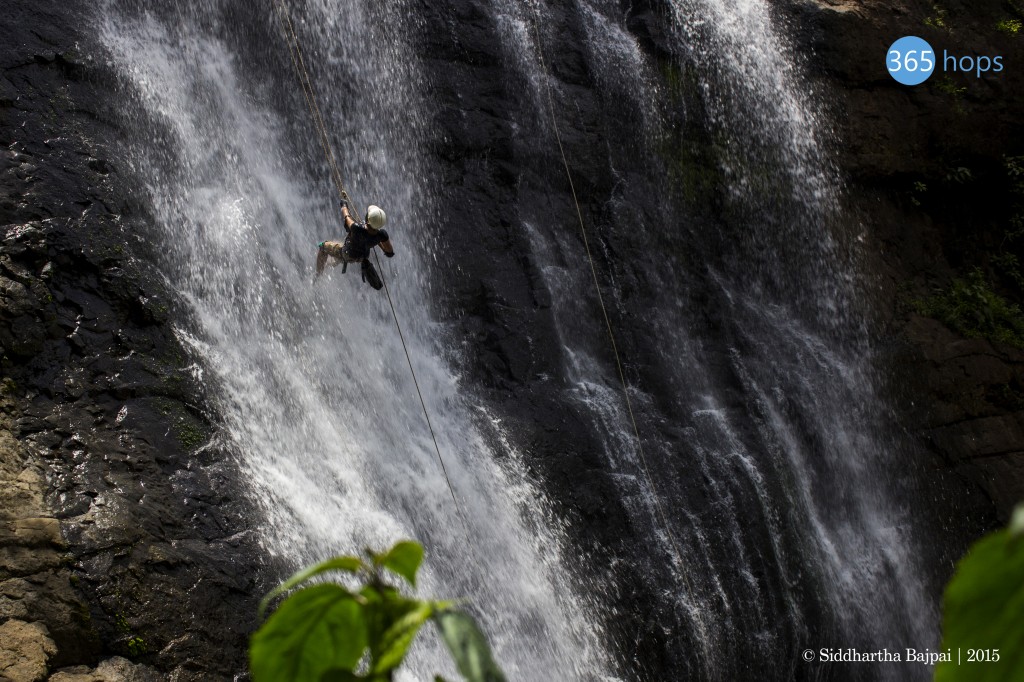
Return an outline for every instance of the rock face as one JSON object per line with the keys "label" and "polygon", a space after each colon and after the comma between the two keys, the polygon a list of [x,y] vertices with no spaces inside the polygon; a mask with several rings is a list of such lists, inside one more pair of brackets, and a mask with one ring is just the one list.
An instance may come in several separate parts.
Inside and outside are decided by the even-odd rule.
{"label": "rock face", "polygon": [[[959,471],[986,491],[1004,521],[1015,504],[1024,499],[1024,410],[1021,395],[1024,355],[1018,348],[982,340],[967,340],[936,321],[921,318],[907,302],[926,297],[972,267],[993,268],[993,255],[1001,249],[1018,260],[1021,245],[1006,236],[1018,198],[1007,190],[1006,158],[1024,153],[1024,97],[1024,43],[1011,31],[998,29],[1000,22],[1023,19],[1016,4],[1000,2],[880,2],[849,0],[841,2],[787,2],[779,5],[802,50],[814,56],[805,60],[809,71],[835,100],[838,157],[848,178],[847,202],[861,217],[869,247],[871,282],[879,316],[880,344],[895,379],[891,392],[901,406],[907,428],[919,435],[938,456],[939,466]],[[1005,67],[1000,73],[965,73],[943,63],[923,85],[911,88],[897,84],[884,70],[884,54],[894,40],[908,34],[926,38],[939,56],[1002,56]],[[1019,302],[1020,291],[1003,292]]]}
{"label": "rock face", "polygon": [[[998,30],[999,21],[1018,18],[1010,4],[994,0],[937,3],[906,0],[879,2],[869,0],[779,2],[780,17],[795,38],[810,76],[820,78],[836,99],[834,119],[839,129],[837,150],[856,192],[861,184],[907,192],[910,177],[935,176],[950,170],[950,164],[957,161],[1000,162],[1002,155],[1017,153],[1020,143],[1019,116],[1023,105],[1017,93],[1024,82],[1024,73],[1015,67],[1022,52],[1017,35]],[[941,63],[945,56],[1003,56],[1004,70],[997,72],[967,73],[942,62],[923,85],[909,88],[894,81],[884,68],[888,47],[903,35],[917,35],[929,42]]]}
{"label": "rock face", "polygon": [[[10,7],[0,30],[0,130],[5,145],[0,172],[0,342],[4,380],[0,416],[0,679],[74,682],[229,679],[242,669],[261,559],[230,452],[221,442],[193,362],[172,331],[182,312],[147,267],[146,210],[103,142],[118,133],[109,72],[77,55],[75,43],[83,40],[79,10],[47,0]],[[446,205],[458,206],[460,224],[484,227],[469,240],[444,230],[442,250],[460,254],[437,310],[473,352],[459,360],[525,450],[539,455],[527,462],[558,504],[579,546],[602,556],[600,582],[609,586],[608,629],[622,661],[636,662],[635,677],[660,680],[690,669],[692,646],[665,633],[688,631],[664,605],[665,559],[652,551],[623,498],[584,409],[567,405],[554,302],[575,293],[551,287],[532,255],[537,247],[519,225],[544,221],[576,230],[575,206],[551,201],[551,187],[566,198],[571,191],[552,149],[514,142],[513,127],[532,119],[537,130],[546,126],[522,95],[529,85],[508,76],[497,24],[483,2],[451,0],[422,5],[420,50],[437,107],[428,143]],[[941,195],[935,180],[968,156],[977,178],[995,171],[1004,150],[1021,151],[1020,69],[948,87],[898,87],[882,69],[885,50],[895,37],[917,31],[937,46],[1018,54],[1020,49],[967,16],[967,5],[949,5],[949,20],[965,17],[951,32],[923,24],[935,10],[930,2],[850,2],[779,2],[776,7],[806,54],[805,67],[837,100],[839,162],[850,179],[847,201],[868,228],[882,348],[891,365],[906,368],[892,388],[908,426],[936,450],[940,466],[961,470],[984,488],[1004,513],[1021,494],[1024,427],[1020,352],[965,339],[899,305],[905,284],[924,292],[960,265],[964,231],[985,231],[994,214],[980,193],[966,210],[947,213],[941,201],[911,194],[922,177]],[[571,99],[559,112],[584,219],[596,232],[595,256],[610,303],[629,379],[656,397],[669,380],[646,326],[656,267],[701,268],[671,235],[640,238],[615,216],[617,182],[625,176],[652,198],[662,190],[641,158],[613,168],[602,153],[607,144],[642,147],[634,103],[606,95],[583,55],[581,20],[568,5],[555,11],[558,48],[547,55],[552,75]],[[662,29],[667,9],[659,2],[630,2],[627,21],[653,62],[666,67],[672,60]],[[654,404],[640,416],[642,430],[680,450],[690,435],[657,420],[675,406]],[[718,503],[680,462],[669,462],[662,478],[701,500],[712,515]],[[709,371],[721,373],[729,410],[748,410],[724,349]],[[776,678],[775,661],[751,656],[738,676]],[[786,608],[768,571],[744,578]],[[716,198],[709,193],[691,209],[714,230]],[[698,101],[668,124],[701,128]],[[698,315],[717,333],[727,326],[711,304]],[[686,176],[686,189],[706,191],[716,178]],[[978,15],[994,21],[1003,5],[986,1]],[[595,355],[609,367],[615,366],[602,338]],[[708,149],[681,147],[700,166]],[[658,223],[658,201],[651,200],[644,220]],[[582,258],[582,252],[550,254],[553,261]],[[975,214],[966,226],[952,219]]]}
{"label": "rock face", "polygon": [[[256,572],[261,561],[238,489],[232,457],[220,445],[194,365],[170,326],[173,304],[145,264],[144,221],[114,160],[105,156],[110,127],[109,79],[101,68],[80,60],[74,47],[81,39],[82,16],[59,3],[14,3],[0,32],[0,136],[4,141],[0,176],[0,348],[3,377],[0,428],[0,680],[39,680],[64,667],[50,679],[123,681],[229,679],[244,667],[245,641],[253,621]],[[157,662],[160,672],[143,664]]]}
{"label": "rock face", "polygon": [[168,678],[149,667],[139,664],[134,664],[130,661],[121,657],[115,657],[102,661],[94,671],[84,666],[77,666],[63,669],[49,678],[51,682],[161,682]]}
{"label": "rock face", "polygon": [[965,339],[934,320],[913,316],[902,330],[909,345],[904,349],[909,384],[919,398],[911,403],[910,412],[930,448],[936,452],[942,465],[960,469],[984,488],[1004,518],[1024,496],[1024,355],[1015,349],[997,346],[984,339]]}
{"label": "rock face", "polygon": [[30,624],[23,621],[11,619],[0,625],[0,679],[30,682],[37,682],[46,678],[47,674],[49,657],[56,653],[57,649],[44,625],[36,622]]}
{"label": "rock face", "polygon": [[[787,27],[801,67],[817,90],[826,94],[837,129],[831,144],[846,184],[843,201],[867,243],[862,290],[873,306],[872,336],[880,374],[892,377],[888,390],[899,426],[938,455],[926,464],[929,497],[949,504],[937,512],[959,529],[945,550],[954,554],[1020,499],[1021,404],[1014,401],[1021,380],[1019,351],[964,339],[942,325],[916,314],[907,301],[928,295],[963,263],[964,234],[989,232],[1003,209],[993,207],[984,179],[1002,173],[1002,154],[1020,153],[1024,101],[1018,95],[1024,71],[946,79],[937,73],[929,85],[913,89],[897,84],[884,69],[886,50],[897,37],[921,34],[937,48],[960,54],[1003,54],[1007,64],[1024,63],[1020,46],[994,29],[1008,11],[1002,3],[945,4],[953,29],[941,28],[932,2],[799,2],[775,2],[776,20]],[[620,496],[600,443],[585,414],[564,400],[565,371],[549,348],[560,348],[555,297],[594,297],[590,280],[571,290],[548,288],[551,280],[538,273],[536,243],[518,226],[537,223],[576,233],[579,224],[547,121],[533,112],[530,83],[509,75],[509,57],[501,52],[501,27],[476,3],[453,0],[425,7],[422,51],[437,108],[430,147],[440,171],[444,205],[457,206],[459,225],[497,226],[446,246],[459,251],[459,277],[449,281],[442,308],[477,353],[465,359],[467,374],[477,377],[528,453],[543,453],[530,461],[583,545],[608,561],[607,581],[622,590],[611,598],[620,614],[607,625],[623,660],[638,661],[652,680],[689,667],[678,646],[658,634],[650,623],[680,633],[651,586],[672,583],[648,564],[651,548]],[[563,97],[555,107],[602,285],[614,281],[611,316],[630,381],[656,396],[671,395],[670,371],[659,371],[660,350],[647,306],[660,298],[656,273],[666,260],[681,271],[700,272],[705,268],[686,242],[666,233],[649,242],[631,231],[625,214],[636,214],[642,224],[663,226],[655,202],[618,205],[617,182],[628,177],[632,196],[664,197],[664,186],[643,180],[662,159],[608,160],[615,146],[649,149],[637,134],[638,118],[628,99],[617,99],[589,67],[579,17],[570,9],[547,8],[545,29],[562,37],[547,41],[550,73]],[[630,28],[679,99],[686,116],[664,114],[682,142],[671,152],[687,161],[679,172],[691,217],[711,234],[722,229],[713,146],[691,142],[706,135],[699,98],[688,93],[685,71],[672,83],[673,54],[662,31],[669,15],[664,3],[640,1],[625,9]],[[655,476],[676,495],[715,506],[684,466],[688,435],[665,426],[677,408],[654,400],[642,413],[640,429],[681,455]],[[731,405],[756,414],[756,400],[746,405],[726,349],[737,342],[722,315],[728,301],[688,300],[680,287],[678,306],[699,306],[697,317],[710,328],[706,343],[724,348],[710,363]],[[545,254],[555,268],[584,257],[582,243],[576,252]],[[743,676],[781,674],[745,660]],[[969,165],[976,181],[954,191],[964,175],[950,172]],[[814,596],[805,595],[806,623],[815,623]],[[590,328],[605,341],[597,310]],[[944,196],[969,202],[952,211]],[[915,195],[918,181],[928,184],[927,197]],[[765,591],[778,595],[787,589],[780,584]],[[457,17],[457,37],[447,26]]]}

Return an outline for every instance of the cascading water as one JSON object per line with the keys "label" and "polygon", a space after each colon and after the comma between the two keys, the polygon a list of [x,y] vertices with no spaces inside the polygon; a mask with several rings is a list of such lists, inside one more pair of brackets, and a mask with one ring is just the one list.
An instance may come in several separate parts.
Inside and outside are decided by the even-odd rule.
{"label": "cascading water", "polygon": [[[620,320],[639,317],[651,342],[642,347],[658,359],[630,390],[647,456],[637,449],[615,369],[607,360],[607,338],[595,336],[604,327],[578,232],[550,229],[545,213],[526,211],[524,224],[551,291],[587,292],[579,297],[553,297],[570,387],[565,397],[591,413],[594,431],[603,434],[606,460],[633,515],[657,561],[674,567],[658,580],[670,593],[676,614],[661,623],[685,651],[676,665],[699,679],[903,679],[928,677],[930,670],[889,666],[819,669],[800,660],[802,649],[862,647],[866,650],[936,647],[936,611],[916,562],[913,518],[897,497],[903,468],[891,462],[901,451],[875,387],[870,352],[840,201],[839,179],[829,165],[828,134],[811,92],[788,57],[788,47],[775,30],[767,1],[679,0],[670,4],[676,61],[683,64],[708,115],[707,135],[717,140],[717,172],[727,204],[710,234],[705,221],[665,201],[654,216],[635,211],[652,191],[671,196],[671,188],[629,173],[632,157],[664,157],[651,113],[641,110],[635,131],[618,131],[628,142],[608,148],[612,175],[620,177],[611,203],[643,245],[637,253],[687,253],[688,272],[653,258],[643,264],[653,296],[638,303],[656,314],[635,316],[618,286],[610,292]],[[657,89],[651,66],[626,28],[617,3],[577,2],[586,33],[591,77],[607,91],[605,106],[626,107]],[[542,50],[555,50],[557,27],[537,41],[531,25],[554,26],[557,19],[542,5],[495,1],[509,54],[534,92],[535,129],[545,130],[550,165],[560,165],[544,88],[554,87],[558,125],[571,129],[575,112],[572,91],[542,68]],[[639,390],[657,374],[661,380],[659,397]],[[531,135],[520,141],[524,149],[538,143]],[[643,461],[652,462],[653,490]],[[668,507],[669,529],[659,507]]]}
{"label": "cascading water", "polygon": [[[106,4],[101,15],[101,37],[137,106],[126,153],[152,200],[167,280],[189,304],[196,325],[181,333],[203,358],[212,373],[226,430],[265,514],[266,549],[296,565],[414,537],[427,546],[423,593],[468,598],[479,611],[510,679],[605,679],[609,668],[598,628],[561,562],[562,531],[545,517],[545,502],[524,475],[515,448],[493,451],[502,440],[500,420],[467,401],[459,380],[441,361],[443,332],[429,318],[427,269],[435,255],[430,231],[411,229],[424,215],[423,160],[417,156],[420,102],[415,71],[402,57],[407,12],[404,4],[310,2],[295,10],[299,32],[317,63],[313,76],[354,197],[386,204],[398,257],[384,266],[416,371],[465,521],[460,520],[441,472],[386,300],[360,283],[357,272],[334,271],[311,287],[311,268],[317,241],[338,236],[340,225],[321,171],[298,84],[280,61],[279,84],[244,54],[279,29],[272,14],[245,2],[196,2],[163,12],[121,1]],[[422,679],[447,667],[437,650],[420,647],[403,679]],[[283,106],[292,123],[264,103],[282,86],[295,86]],[[387,40],[360,41],[379,27],[386,26]]]}
{"label": "cascading water", "polygon": [[[580,37],[585,70],[613,105],[636,123],[634,130],[608,131],[606,157],[616,182],[609,208],[629,217],[628,236],[644,252],[674,254],[642,263],[617,262],[606,240],[594,239],[612,321],[635,320],[643,335],[622,348],[644,351],[643,368],[626,371],[655,492],[639,457],[578,232],[552,227],[548,207],[523,201],[521,225],[551,296],[565,375],[559,399],[587,414],[644,556],[636,557],[663,602],[655,628],[674,651],[667,679],[777,679],[926,674],[885,667],[849,674],[806,666],[798,659],[803,648],[934,646],[934,617],[911,559],[911,522],[880,476],[887,447],[844,236],[837,181],[829,167],[824,127],[762,0],[677,0],[667,4],[675,55],[705,109],[725,204],[716,221],[701,220],[669,187],[661,112],[673,95],[658,90],[658,71],[612,1],[578,0],[571,7],[493,0],[476,4],[502,37],[508,79],[520,85],[531,109],[513,123],[513,144],[523,159],[549,168],[552,185],[562,178],[545,88],[551,86],[559,125],[569,131],[577,121],[573,87],[542,66],[541,48],[551,59],[568,15]],[[347,185],[357,201],[384,204],[398,257],[383,264],[466,526],[453,507],[385,299],[337,269],[311,287],[315,243],[340,233],[322,150],[317,145],[272,7],[230,0],[192,0],[161,10],[125,0],[109,0],[100,10],[101,38],[133,104],[125,153],[152,202],[163,272],[195,318],[181,334],[206,361],[229,439],[263,508],[266,549],[296,565],[413,536],[427,544],[426,593],[472,599],[512,680],[607,680],[620,669],[631,678],[653,679],[643,661],[614,662],[602,624],[604,586],[589,585],[586,565],[574,576],[562,555],[573,546],[525,469],[515,435],[503,433],[501,415],[471,402],[474,388],[446,362],[448,332],[430,313],[438,298],[439,241],[429,226],[446,224],[446,215],[431,200],[431,157],[423,150],[433,105],[410,43],[421,27],[413,4],[310,0],[290,5]],[[417,649],[407,680],[446,669],[436,649]],[[532,188],[533,196],[553,194],[547,185]],[[639,168],[636,152],[656,161]]]}

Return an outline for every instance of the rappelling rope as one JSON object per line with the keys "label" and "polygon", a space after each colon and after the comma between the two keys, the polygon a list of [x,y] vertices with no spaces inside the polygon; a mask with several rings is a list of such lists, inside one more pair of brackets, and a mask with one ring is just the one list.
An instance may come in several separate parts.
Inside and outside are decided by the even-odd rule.
{"label": "rappelling rope", "polygon": [[327,134],[326,126],[312,87],[312,82],[305,64],[297,34],[286,6],[283,0],[279,0],[277,4],[278,9],[281,14],[291,59],[298,78],[302,87],[304,97],[311,114],[322,147],[331,169],[331,177],[341,198],[346,201],[350,201],[348,195],[344,188],[340,171]]}
{"label": "rappelling rope", "polygon": [[688,590],[693,596],[693,589],[683,563],[683,555],[673,533],[659,494],[648,466],[637,422],[634,413],[620,355],[610,319],[600,287],[595,263],[592,255],[580,205],[558,127],[551,84],[551,76],[544,56],[539,25],[539,10],[535,0],[527,0],[533,8],[534,26],[540,63],[544,74],[545,88],[555,137],[570,188],[578,220],[592,275],[594,286],[606,326],[624,395],[628,413],[635,433],[637,448],[644,474],[650,487],[657,511],[678,563]]}
{"label": "rappelling rope", "polygon": [[[331,169],[331,176],[341,199],[355,207],[344,187],[340,171],[315,94],[309,74],[305,64],[299,39],[284,0],[278,0],[277,7],[281,15],[292,62],[303,89],[303,93],[319,137],[321,145]],[[455,507],[468,533],[468,524],[457,499],[441,453],[429,413],[422,394],[401,325],[376,250],[374,250],[378,270],[399,335],[422,409],[440,465]]]}

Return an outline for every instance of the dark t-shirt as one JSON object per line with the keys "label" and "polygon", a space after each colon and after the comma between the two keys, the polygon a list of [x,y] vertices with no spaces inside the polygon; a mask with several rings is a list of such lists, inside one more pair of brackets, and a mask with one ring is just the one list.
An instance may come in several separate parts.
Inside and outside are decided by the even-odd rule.
{"label": "dark t-shirt", "polygon": [[344,242],[343,251],[348,257],[354,260],[361,260],[368,257],[373,247],[389,240],[387,232],[382,229],[373,234],[368,231],[364,223],[357,222],[352,225]]}

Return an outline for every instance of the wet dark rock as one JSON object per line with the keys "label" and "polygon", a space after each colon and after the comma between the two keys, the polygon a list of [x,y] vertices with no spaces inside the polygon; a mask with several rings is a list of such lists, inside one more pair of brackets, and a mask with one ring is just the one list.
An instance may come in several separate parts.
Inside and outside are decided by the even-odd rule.
{"label": "wet dark rock", "polygon": [[[653,556],[649,527],[638,527],[625,500],[587,415],[575,413],[563,393],[573,389],[559,359],[561,344],[550,302],[560,297],[594,298],[590,280],[567,290],[549,289],[530,264],[541,258],[528,234],[508,227],[533,223],[564,232],[569,253],[546,254],[553,263],[583,260],[586,252],[544,101],[536,111],[530,84],[517,82],[516,55],[502,54],[500,28],[471,0],[448,0],[422,9],[426,29],[420,46],[436,111],[428,141],[445,206],[458,206],[458,223],[473,227],[473,239],[453,239],[446,248],[459,253],[457,276],[447,277],[438,310],[456,329],[457,345],[473,352],[456,356],[467,376],[476,377],[527,457],[527,463],[570,525],[572,536],[608,566],[607,583],[615,585],[609,624],[622,660],[642,661],[646,678],[663,680],[694,668],[664,631],[680,632],[656,591],[672,581]],[[1008,79],[986,78],[968,88],[972,115],[961,117],[936,83],[912,90],[896,84],[883,69],[886,48],[913,25],[936,46],[1008,52],[1021,49],[1005,44],[991,31],[998,2],[983,3],[982,19],[958,18],[964,25],[951,40],[924,27],[931,3],[835,2],[775,2],[776,18],[787,27],[809,80],[835,104],[828,110],[841,128],[833,147],[844,178],[851,178],[847,211],[869,224],[870,273],[884,282],[865,295],[885,311],[876,322],[884,372],[909,367],[900,350],[914,349],[913,374],[938,372],[960,392],[972,381],[998,415],[961,423],[958,403],[943,422],[927,416],[944,402],[936,390],[907,391],[908,382],[891,391],[902,411],[896,420],[938,453],[927,483],[936,499],[949,499],[963,523],[955,544],[995,523],[995,504],[1005,509],[1021,476],[992,477],[997,469],[1019,460],[1021,419],[1005,410],[1012,397],[999,386],[1020,383],[1019,365],[1005,353],[997,360],[974,359],[968,370],[920,358],[928,342],[900,329],[910,318],[895,316],[900,285],[907,279],[945,271],[943,240],[928,217],[908,207],[904,194],[914,174],[938,172],[935,164],[946,162],[951,145],[998,165],[1003,151],[1020,147],[1021,99],[1004,96],[1024,71]],[[662,225],[658,204],[681,198],[688,205],[686,216],[714,233],[722,229],[721,181],[708,171],[719,165],[699,95],[686,91],[686,66],[673,57],[664,2],[639,2],[622,9],[657,71],[680,74],[675,108],[664,110],[667,152],[664,158],[640,157],[609,166],[609,146],[645,148],[633,105],[594,85],[577,10],[548,3],[542,41],[553,82],[556,115],[590,241],[629,383],[642,386],[656,404],[640,413],[640,431],[666,453],[655,465],[655,477],[696,508],[716,515],[715,485],[687,471],[691,437],[657,419],[677,409],[660,397],[676,395],[661,350],[650,341],[649,301],[663,301],[657,270],[667,265],[696,273],[706,269],[701,252],[667,234],[649,243],[630,231],[627,215],[636,214],[645,225]],[[728,349],[738,344],[726,302],[680,290],[678,306],[695,310],[723,351],[709,361],[727,409],[756,414],[739,384]],[[772,558],[751,546],[753,581],[784,621],[785,594],[804,605],[807,623],[829,622],[828,605],[816,604],[812,586],[773,584]],[[614,368],[597,303],[588,308],[596,355],[605,368]],[[627,207],[615,206],[615,184],[626,176],[635,195],[653,198]],[[672,175],[673,154],[693,162],[676,189],[654,179]],[[779,676],[753,657],[744,659],[742,677]],[[979,478],[966,470],[965,457],[977,468],[985,460],[988,497],[978,488]],[[532,135],[510,134],[530,121]],[[905,400],[910,393],[924,409],[917,412]]]}
{"label": "wet dark rock", "polygon": [[[622,586],[622,593],[607,608],[620,619],[609,630],[633,633],[615,642],[635,642],[630,651],[620,651],[624,660],[645,659],[651,671],[682,670],[665,652],[664,635],[646,625],[658,603],[656,571],[641,566],[650,552],[637,546],[644,534],[633,525],[588,418],[576,412],[562,392],[568,390],[552,308],[553,297],[592,296],[590,291],[551,290],[537,271],[535,245],[520,227],[525,220],[579,234],[573,203],[552,200],[552,196],[568,197],[568,187],[547,122],[536,120],[534,145],[525,149],[511,132],[534,117],[529,84],[515,82],[514,55],[502,54],[500,29],[476,3],[459,0],[433,4],[424,11],[429,30],[420,49],[430,69],[429,78],[437,112],[432,138],[428,140],[446,205],[459,206],[459,224],[478,227],[472,240],[458,240],[458,276],[446,279],[446,294],[437,308],[457,326],[460,343],[473,351],[460,357],[466,374],[477,378],[493,408],[528,459],[526,463],[550,493],[578,544],[594,552],[593,564],[608,567],[601,584]],[[578,16],[566,5],[545,43],[552,71],[566,100],[560,123],[578,192],[590,202],[581,207],[591,226],[615,181],[604,152],[606,130],[630,130],[634,122],[615,118],[628,113],[601,98],[587,69]],[[471,47],[443,40],[445,24],[458,20],[462,35],[472,36]],[[604,273],[608,264],[602,257],[597,267]]]}
{"label": "wet dark rock", "polygon": [[961,472],[984,488],[1005,516],[1021,499],[1024,481],[1024,353],[1014,348],[999,346],[982,339],[965,339],[937,321],[914,315],[903,329],[906,341],[902,357],[906,365],[906,380],[913,390],[909,409],[930,448],[937,454],[942,465]]}
{"label": "wet dark rock", "polygon": [[[868,294],[876,298],[884,347],[898,384],[892,387],[909,429],[919,435],[940,457],[940,462],[987,491],[1003,520],[1024,496],[1024,471],[1020,453],[1024,450],[1024,404],[1015,398],[1024,377],[1024,355],[1018,349],[965,339],[935,320],[926,320],[913,312],[912,300],[925,298],[963,272],[964,263],[987,261],[986,250],[1006,239],[1002,231],[1009,218],[1006,194],[1001,194],[1004,158],[1024,152],[1024,97],[1024,70],[1010,67],[981,76],[936,71],[924,84],[911,88],[899,85],[886,73],[881,56],[896,38],[910,33],[924,37],[940,55],[1002,55],[1006,64],[1024,64],[1024,44],[994,27],[1009,16],[1006,4],[998,1],[933,3],[845,0],[825,2],[786,2],[783,7],[802,49],[814,53],[806,68],[834,97],[839,139],[835,150],[849,179],[848,198],[852,210],[863,216],[877,289]],[[973,180],[963,187],[946,179],[958,167],[967,168]],[[915,182],[930,189],[915,197]],[[945,12],[941,26],[934,22],[939,11]]]}
{"label": "wet dark rock", "polygon": [[[189,357],[168,328],[181,312],[159,282],[147,272],[146,218],[104,141],[116,133],[112,74],[75,52],[83,8],[49,1],[13,4],[0,27],[0,130],[8,146],[0,151],[0,340],[9,423],[0,433],[1,513],[0,550],[0,624],[12,623],[44,668],[65,667],[53,681],[147,680],[173,671],[179,680],[226,680],[242,669],[261,557],[229,451],[224,451]],[[445,0],[421,5],[420,51],[435,111],[426,146],[433,158],[441,202],[459,207],[458,222],[474,229],[472,240],[443,230],[439,252],[453,254],[437,309],[457,340],[453,354],[522,448],[530,473],[541,483],[609,591],[606,618],[620,660],[637,663],[636,678],[674,679],[693,669],[689,644],[670,633],[689,631],[664,605],[664,585],[676,585],[650,535],[657,521],[637,522],[604,453],[602,434],[563,396],[574,387],[562,361],[553,300],[583,297],[597,359],[614,368],[591,283],[557,289],[537,269],[537,245],[520,225],[543,225],[566,236],[567,252],[549,254],[554,265],[585,258],[577,217],[545,108],[537,112],[510,64],[488,5],[470,0]],[[954,117],[940,92],[897,88],[880,67],[885,47],[928,10],[926,3],[788,2],[777,5],[807,53],[819,55],[807,68],[826,87],[841,94],[841,166],[857,183],[850,203],[870,217],[890,304],[900,280],[931,268],[944,250],[936,226],[883,188],[927,169],[948,137],[995,160],[1001,135],[1016,138],[1020,113],[1011,97],[985,123]],[[658,226],[664,159],[639,158],[613,169],[607,146],[640,147],[635,105],[598,89],[584,50],[583,26],[574,4],[555,7],[542,41],[555,87],[556,114],[578,194],[629,382],[671,397],[643,316],[657,279],[646,270],[664,266],[701,270],[700,256],[667,234],[652,244],[634,234],[613,194],[622,177],[654,200],[627,213]],[[1001,505],[1020,490],[1020,357],[1004,349],[952,347],[962,341],[913,317],[887,320],[911,339],[911,362],[928,384],[917,423],[945,464],[978,470]],[[641,432],[666,450],[659,473],[709,515],[718,513],[710,483],[686,470],[689,433],[658,422],[674,406],[654,405],[639,416]],[[711,359],[730,410],[748,410],[730,362],[728,313],[714,300],[681,295],[678,306],[693,306],[726,349]],[[641,45],[658,67],[673,67],[662,2],[634,2],[622,8]],[[705,131],[698,97],[663,114],[677,144],[703,168],[716,165]],[[712,178],[687,178],[703,191],[687,197],[694,220],[706,220],[713,233],[720,200]],[[758,548],[747,548],[755,558],[750,581],[765,595],[809,588],[775,585]],[[972,85],[968,101],[991,105],[1018,83],[987,79]],[[747,653],[740,679],[778,676],[772,660]],[[148,650],[135,663],[122,659],[132,638],[142,638]],[[527,145],[512,133],[526,122],[533,132]],[[782,612],[781,597],[770,597],[769,612]],[[813,615],[815,596],[798,595]]]}
{"label": "wet dark rock", "polygon": [[230,679],[243,668],[247,635],[253,626],[259,550],[251,533],[231,454],[223,449],[195,455],[218,429],[205,409],[206,395],[188,367],[193,363],[172,333],[170,296],[145,268],[144,215],[132,212],[124,198],[130,193],[102,141],[107,139],[112,78],[104,68],[78,55],[75,45],[86,41],[77,11],[58,3],[15,3],[0,32],[1,99],[11,108],[0,120],[1,137],[9,141],[0,168],[0,327],[5,415],[0,434],[0,470],[4,477],[0,499],[0,623],[29,623],[17,629],[44,672],[64,668],[54,680],[157,680],[173,672],[181,681]]}

